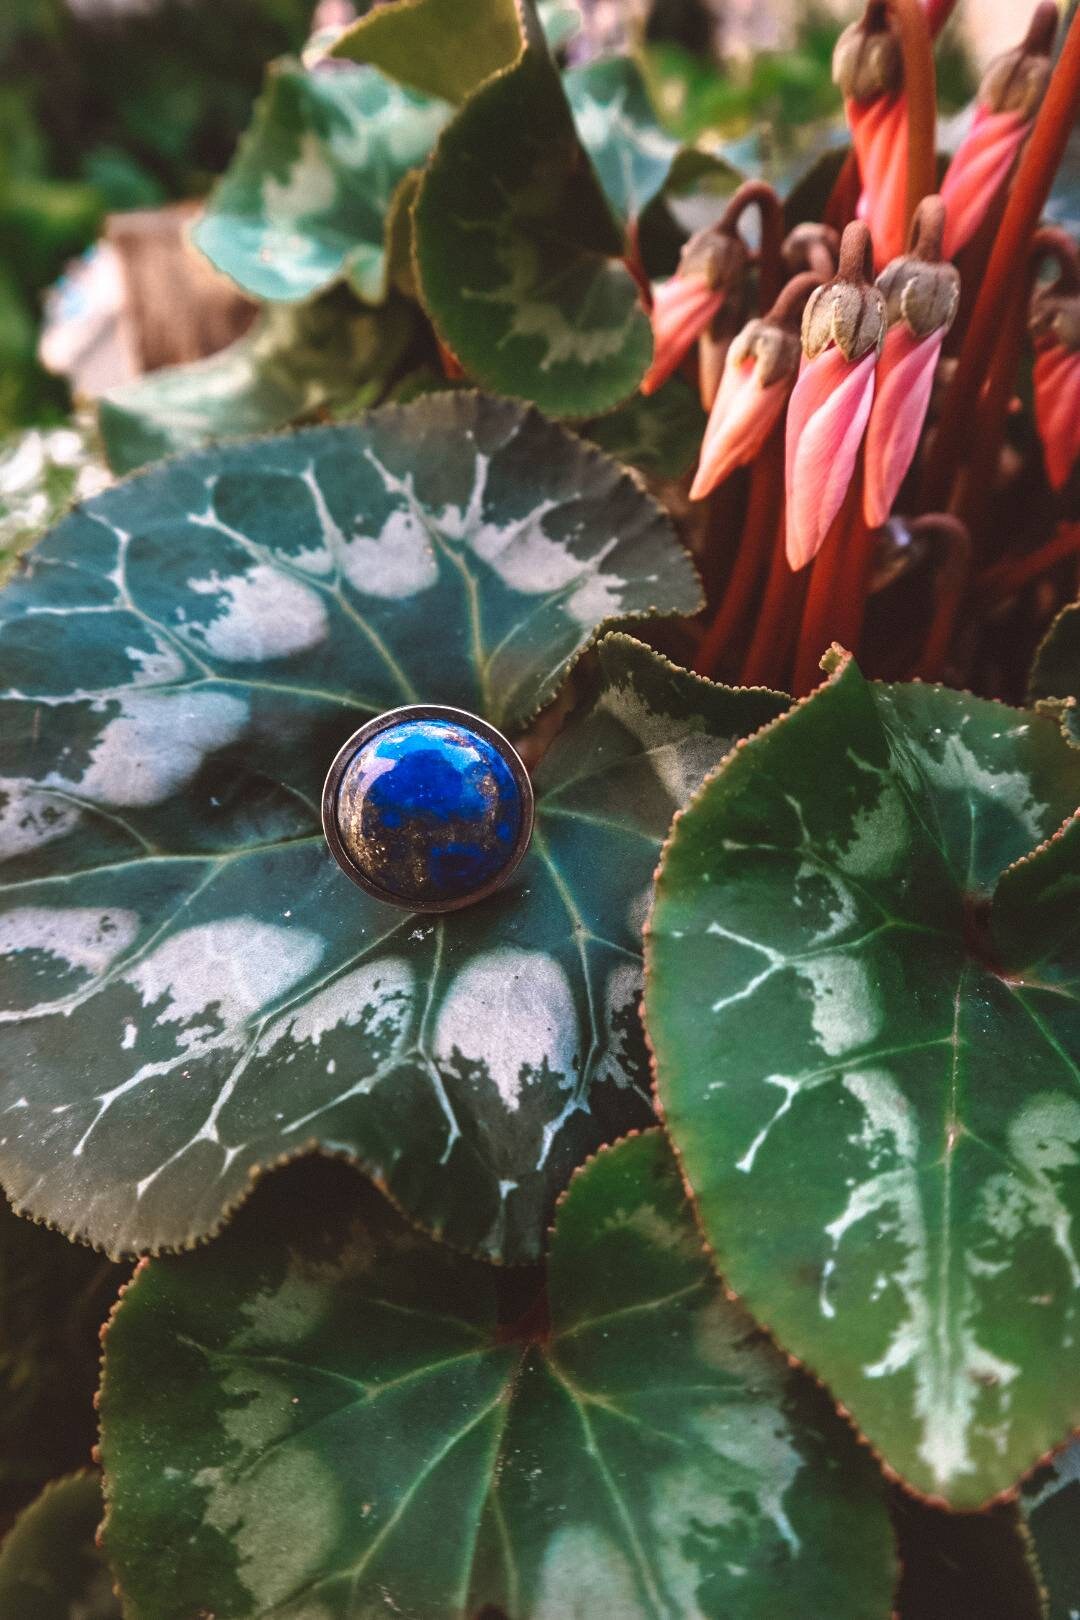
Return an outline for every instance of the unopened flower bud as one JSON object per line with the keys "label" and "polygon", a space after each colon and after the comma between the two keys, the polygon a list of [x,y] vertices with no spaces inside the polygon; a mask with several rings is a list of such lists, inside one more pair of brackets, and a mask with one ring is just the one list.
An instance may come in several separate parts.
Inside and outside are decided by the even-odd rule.
{"label": "unopened flower bud", "polygon": [[858,360],[872,350],[880,351],[886,332],[885,300],[880,291],[866,280],[854,281],[846,279],[842,273],[815,291],[807,303],[802,326],[802,344],[807,358],[813,359],[831,344],[835,344],[847,360]]}
{"label": "unopened flower bud", "polygon": [[1017,113],[1026,119],[1032,118],[1042,102],[1051,74],[1050,56],[1056,32],[1058,16],[1056,6],[1047,0],[1034,13],[1026,38],[1018,47],[994,59],[985,72],[976,99],[979,106],[993,113]]}
{"label": "unopened flower bud", "polygon": [[902,55],[899,40],[883,7],[871,5],[862,20],[849,26],[841,34],[833,51],[832,76],[845,98],[859,102],[868,102],[900,90],[903,79]]}
{"label": "unopened flower bud", "polygon": [[748,360],[753,362],[755,383],[762,388],[766,388],[777,382],[793,378],[798,371],[801,355],[801,345],[798,335],[793,331],[766,318],[750,320],[731,344],[730,357],[732,365],[741,365]]}
{"label": "unopened flower bud", "polygon": [[749,263],[749,253],[740,236],[735,232],[716,226],[710,226],[691,237],[681,251],[678,276],[702,275],[712,290],[731,292],[741,291]]}
{"label": "unopened flower bud", "polygon": [[960,276],[953,265],[941,262],[942,244],[945,225],[945,207],[940,196],[930,196],[922,200],[913,219],[908,251],[890,262],[878,277],[877,284],[884,296],[889,328],[903,322],[917,338],[951,328],[959,306]]}
{"label": "unopened flower bud", "polygon": [[839,233],[828,224],[805,222],[796,226],[787,236],[782,244],[781,253],[784,265],[790,275],[813,272],[822,280],[832,277],[836,269],[839,252]]}

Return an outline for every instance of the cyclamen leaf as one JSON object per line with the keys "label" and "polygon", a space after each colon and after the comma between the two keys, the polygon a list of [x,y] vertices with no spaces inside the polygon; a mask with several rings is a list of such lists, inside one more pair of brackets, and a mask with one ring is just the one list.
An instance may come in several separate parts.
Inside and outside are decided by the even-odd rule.
{"label": "cyclamen leaf", "polygon": [[665,515],[614,463],[523,406],[459,392],[373,412],[356,428],[323,428],[190,456],[149,471],[73,514],[31,556],[28,572],[0,596],[0,652],[11,689],[0,704],[7,888],[0,928],[6,958],[0,1008],[0,1176],[17,1204],[112,1252],[185,1245],[212,1232],[247,1189],[250,1171],[315,1142],[358,1159],[417,1218],[463,1246],[523,1259],[537,1255],[552,1201],[581,1157],[647,1115],[644,1049],[636,1017],[641,923],[656,855],[673,811],[736,738],[780,712],[783,698],[710,686],[623,638],[606,645],[602,686],[549,753],[535,779],[541,806],[532,850],[509,886],[489,902],[435,921],[383,906],[349,884],[326,851],[317,812],[324,773],[339,746],[364,719],[406,701],[449,702],[513,730],[550,699],[605,617],[696,608],[698,585]]}
{"label": "cyclamen leaf", "polygon": [[516,60],[522,48],[522,32],[515,0],[471,0],[464,7],[459,0],[391,0],[368,12],[338,37],[328,55],[373,64],[389,77],[424,93],[455,103],[462,102],[487,78]]}
{"label": "cyclamen leaf", "polygon": [[73,500],[95,494],[108,485],[110,478],[87,424],[79,420],[70,426],[44,431],[36,428],[0,442],[0,581],[6,578],[17,557],[52,523],[61,517]]}
{"label": "cyclamen leaf", "polygon": [[193,240],[216,267],[257,298],[290,302],[308,298],[345,276],[365,302],[378,305],[386,296],[385,224],[395,189],[410,170],[425,161],[451,109],[390,82],[372,68],[341,65],[308,71],[289,61],[273,64],[252,125],[193,231]]}
{"label": "cyclamen leaf", "polygon": [[651,357],[651,332],[635,283],[623,261],[621,235],[579,141],[557,71],[543,51],[530,46],[518,63],[480,88],[443,134],[423,179],[414,214],[415,250],[422,298],[440,336],[471,376],[486,386],[531,399],[554,416],[588,417],[613,407],[635,390]]}
{"label": "cyclamen leaf", "polygon": [[111,1576],[94,1540],[103,1510],[100,1476],[85,1472],[48,1484],[33,1504],[20,1516],[0,1547],[0,1620],[120,1620],[120,1604],[113,1594]]}
{"label": "cyclamen leaf", "polygon": [[885,1620],[891,1609],[893,1552],[880,1481],[871,1461],[823,1398],[723,1296],[708,1269],[666,1141],[656,1130],[604,1152],[576,1178],[558,1212],[548,1271],[550,1326],[500,1323],[498,1274],[416,1234],[369,1188],[339,1166],[304,1164],[272,1177],[217,1243],[193,1255],[151,1262],[127,1292],[107,1333],[100,1415],[109,1502],[104,1538],[133,1620],[188,1620],[192,1614],[343,1620],[386,1612],[414,1620],[465,1620],[492,1611],[530,1620],[605,1612],[613,1620]]}
{"label": "cyclamen leaf", "polygon": [[1043,704],[1059,714],[1065,732],[1073,743],[1080,743],[1080,603],[1071,603],[1060,611],[1037,650],[1029,683],[1029,697],[1032,702]]}
{"label": "cyclamen leaf", "polygon": [[1048,1599],[1045,1620],[1074,1620],[1080,1612],[1080,1552],[1078,1548],[1076,1530],[1080,1508],[1080,1442],[1074,1439],[1070,1445],[1040,1468],[1026,1484],[1021,1497],[1021,1505],[1034,1542],[1040,1572]]}
{"label": "cyclamen leaf", "polygon": [[786,1348],[820,1374],[889,1465],[916,1488],[966,1507],[1008,1488],[1080,1420],[1080,1274],[1075,1227],[1080,1205],[1080,967],[1075,920],[1080,878],[1077,827],[1033,853],[1080,804],[1080,759],[1051,720],[936,688],[871,686],[844,660],[822,689],[726,761],[678,823],[664,855],[647,943],[647,1018],[662,1105],[722,1275]]}
{"label": "cyclamen leaf", "polygon": [[223,351],[200,361],[157,370],[111,391],[99,404],[100,427],[112,470],[123,474],[168,454],[287,425],[323,407],[376,403],[413,333],[414,325],[408,306],[396,301],[375,312],[366,309],[344,288],[336,288],[305,305],[266,305],[249,331]]}
{"label": "cyclamen leaf", "polygon": [[707,419],[696,393],[681,376],[673,376],[657,393],[647,396],[637,394],[611,412],[594,420],[582,430],[589,439],[610,455],[658,478],[673,479],[681,477],[697,460]]}
{"label": "cyclamen leaf", "polygon": [[680,145],[662,129],[654,113],[640,70],[630,57],[608,57],[568,72],[563,80],[579,137],[592,161],[609,203],[625,224],[638,217],[666,184]]}

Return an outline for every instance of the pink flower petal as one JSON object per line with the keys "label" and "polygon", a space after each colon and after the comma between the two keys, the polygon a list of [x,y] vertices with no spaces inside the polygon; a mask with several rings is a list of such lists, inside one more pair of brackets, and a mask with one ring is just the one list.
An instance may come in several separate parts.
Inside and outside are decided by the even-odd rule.
{"label": "pink flower petal", "polygon": [[793,572],[805,567],[817,553],[841,507],[854,474],[858,452],[873,403],[877,353],[872,349],[858,361],[848,361],[836,347],[830,347],[805,366],[796,384],[788,414],[786,449],[786,487],[787,495],[786,552]]}
{"label": "pink flower petal", "polygon": [[906,233],[907,137],[907,101],[903,95],[882,96],[866,104],[848,100],[845,109],[857,156],[862,190],[857,214],[868,223],[873,241],[875,265],[878,269],[904,252]]}
{"label": "pink flower petal", "polygon": [[977,112],[971,128],[950,163],[941,187],[941,194],[946,206],[946,223],[942,255],[950,260],[968,243],[1007,183],[1020,149],[1031,126],[1031,121],[1018,112],[992,113],[981,107]]}
{"label": "pink flower petal", "polygon": [[934,376],[945,335],[944,327],[919,339],[904,322],[899,322],[888,331],[877,375],[875,396],[866,439],[864,512],[867,523],[874,528],[886,523],[898,492],[913,461],[929,406]]}
{"label": "pink flower petal", "polygon": [[690,499],[700,500],[738,468],[755,458],[781,414],[790,386],[786,379],[764,387],[758,382],[756,362],[752,355],[732,364],[729,356],[703,439],[699,465],[690,493]]}
{"label": "pink flower petal", "polygon": [[1058,344],[1053,344],[1037,353],[1033,373],[1035,416],[1050,485],[1056,491],[1060,491],[1068,481],[1080,453],[1080,351],[1069,350]]}
{"label": "pink flower petal", "polygon": [[652,363],[640,386],[643,394],[652,394],[670,377],[690,348],[718,312],[724,300],[724,291],[713,288],[704,275],[692,274],[673,277],[655,288],[652,315],[654,354]]}

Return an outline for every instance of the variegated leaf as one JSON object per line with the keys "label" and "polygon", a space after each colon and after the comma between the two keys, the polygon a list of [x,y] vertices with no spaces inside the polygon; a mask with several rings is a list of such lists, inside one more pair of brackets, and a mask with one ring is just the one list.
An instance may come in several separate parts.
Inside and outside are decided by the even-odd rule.
{"label": "variegated leaf", "polygon": [[640,70],[631,57],[607,57],[566,73],[564,83],[579,137],[589,155],[610,205],[625,223],[638,218],[665,185],[680,145],[662,129],[655,115]]}
{"label": "variegated leaf", "polygon": [[1076,1533],[1080,1521],[1080,1440],[1075,1440],[1038,1470],[1026,1484],[1021,1499],[1022,1509],[1033,1539],[1040,1572],[1047,1596],[1046,1620],[1080,1620],[1080,1544]]}
{"label": "variegated leaf", "polygon": [[61,516],[73,500],[96,494],[111,481],[88,423],[78,420],[69,426],[50,430],[33,429],[0,442],[0,581],[4,578],[18,555],[47,527]]}
{"label": "variegated leaf", "polygon": [[657,392],[649,396],[635,395],[613,411],[592,421],[582,430],[589,439],[610,455],[656,478],[675,479],[684,475],[697,460],[707,419],[694,389],[680,376],[675,375]]}
{"label": "variegated leaf", "polygon": [[375,311],[364,308],[345,287],[337,287],[307,304],[267,304],[249,331],[223,351],[200,361],[154,371],[112,391],[99,404],[100,428],[112,469],[123,474],[167,454],[289,425],[327,406],[361,408],[377,403],[414,332],[413,311],[398,299]]}
{"label": "variegated leaf", "polygon": [[374,69],[341,64],[308,71],[289,61],[273,64],[252,125],[192,234],[196,243],[216,267],[257,298],[288,302],[305,299],[345,276],[366,303],[380,304],[386,295],[385,226],[395,188],[408,172],[426,159],[450,111],[447,105],[390,82]]}
{"label": "variegated leaf", "polygon": [[586,417],[611,408],[634,391],[651,357],[651,334],[635,283],[624,263],[622,236],[580,143],[559,77],[544,49],[530,46],[516,65],[495,76],[476,92],[445,132],[424,177],[414,213],[416,259],[422,298],[439,334],[470,375],[485,386],[528,398],[553,415]]}
{"label": "variegated leaf", "polygon": [[676,826],[662,865],[648,942],[647,1024],[656,1055],[659,1095],[722,1274],[788,1350],[819,1372],[889,1464],[917,1489],[968,1507],[1006,1489],[1080,1419],[1080,1232],[1080,961],[1075,924],[1080,882],[1079,826],[1032,854],[1080,805],[1080,759],[1051,720],[933,687],[872,687],[843,659],[820,691],[727,760]]}
{"label": "variegated leaf", "polygon": [[466,6],[459,0],[391,0],[371,9],[336,39],[330,54],[335,58],[372,64],[395,81],[451,103],[461,103],[487,78],[516,61],[522,47],[522,32],[515,0],[470,0]]}
{"label": "variegated leaf", "polygon": [[121,1610],[105,1560],[95,1545],[95,1534],[103,1512],[101,1481],[97,1473],[85,1472],[52,1482],[18,1519],[0,1546],[0,1620],[120,1620]]}
{"label": "variegated leaf", "polygon": [[0,1017],[0,1174],[16,1203],[112,1251],[181,1245],[212,1231],[247,1188],[250,1170],[315,1141],[361,1160],[417,1218],[463,1245],[523,1258],[537,1253],[551,1201],[583,1154],[644,1115],[644,1059],[635,1013],[641,921],[656,853],[674,808],[734,739],[777,713],[783,699],[710,687],[625,640],[608,645],[604,689],[557,742],[536,777],[541,809],[532,851],[508,888],[487,903],[436,921],[387,908],[352,887],[325,850],[317,812],[323,776],[338,747],[365,718],[406,701],[439,701],[473,710],[512,730],[548,700],[605,617],[697,606],[697,583],[664,515],[615,464],[525,407],[459,392],[374,412],[356,428],[324,428],[189,456],[129,481],[73,515],[33,552],[27,573],[0,597],[0,649],[10,688],[0,708],[6,888],[0,938],[7,953]]}
{"label": "variegated leaf", "polygon": [[217,1243],[193,1255],[152,1261],[127,1292],[108,1330],[100,1412],[109,1501],[104,1542],[125,1594],[128,1620],[183,1620],[210,1612],[221,1620],[350,1620],[387,1613],[413,1620],[467,1620],[496,1613],[520,1620],[560,1620],[599,1613],[620,1620],[883,1620],[891,1611],[893,1554],[880,1477],[823,1397],[777,1353],[712,1280],[665,1140],[656,1130],[602,1153],[573,1183],[556,1219],[544,1300],[536,1274],[509,1316],[499,1274],[416,1235],[374,1191],[336,1165],[301,1164],[273,1177]]}

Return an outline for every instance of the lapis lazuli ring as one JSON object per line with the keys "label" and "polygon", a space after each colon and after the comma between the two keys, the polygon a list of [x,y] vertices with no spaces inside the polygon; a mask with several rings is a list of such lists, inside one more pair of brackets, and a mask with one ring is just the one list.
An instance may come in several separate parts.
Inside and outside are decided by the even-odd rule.
{"label": "lapis lazuli ring", "polygon": [[528,772],[513,746],[498,730],[466,711],[447,707],[418,705],[394,709],[364,724],[339,750],[326,777],[322,800],[323,830],[332,854],[351,880],[378,900],[414,911],[448,912],[478,902],[503,885],[523,858],[532,837],[534,802]]}

